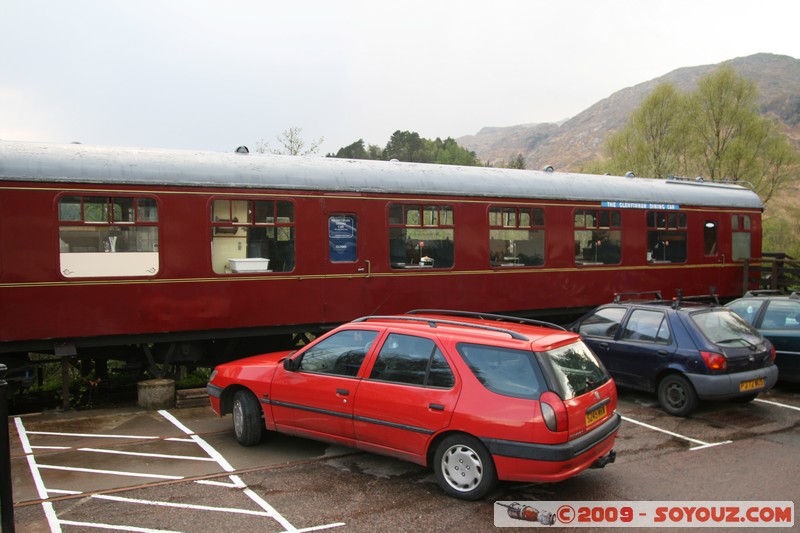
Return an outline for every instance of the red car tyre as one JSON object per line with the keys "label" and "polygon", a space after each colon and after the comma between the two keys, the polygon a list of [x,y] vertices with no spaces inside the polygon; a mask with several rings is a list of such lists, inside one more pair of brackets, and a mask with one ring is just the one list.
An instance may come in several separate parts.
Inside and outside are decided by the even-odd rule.
{"label": "red car tyre", "polygon": [[492,458],[481,442],[468,435],[456,434],[445,438],[439,445],[436,450],[434,462],[434,469],[438,483],[447,494],[463,500],[477,500],[482,498],[497,484],[497,477],[495,468]]}
{"label": "red car tyre", "polygon": [[233,407],[233,426],[236,439],[241,445],[248,446],[252,446],[261,442],[263,436],[264,428],[262,417],[262,412],[257,398],[250,392],[246,390],[240,390],[235,393]]}

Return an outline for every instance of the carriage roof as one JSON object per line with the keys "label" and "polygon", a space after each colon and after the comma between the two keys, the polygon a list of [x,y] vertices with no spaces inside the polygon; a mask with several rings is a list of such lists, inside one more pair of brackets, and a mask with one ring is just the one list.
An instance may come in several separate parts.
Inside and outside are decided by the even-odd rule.
{"label": "carriage roof", "polygon": [[619,203],[764,209],[756,193],[747,188],[729,183],[668,180],[570,173],[412,163],[201,151],[106,147],[77,144],[49,144],[0,141],[0,181],[15,181],[232,188],[255,188],[362,193],[432,195],[578,201],[611,201]]}

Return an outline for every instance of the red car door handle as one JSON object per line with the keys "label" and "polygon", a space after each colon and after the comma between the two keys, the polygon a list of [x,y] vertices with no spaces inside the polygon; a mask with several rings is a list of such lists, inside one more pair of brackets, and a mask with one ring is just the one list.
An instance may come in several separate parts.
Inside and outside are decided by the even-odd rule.
{"label": "red car door handle", "polygon": [[349,390],[343,389],[338,389],[337,387],[336,393],[339,395],[349,395]]}
{"label": "red car door handle", "polygon": [[440,411],[444,411],[445,408],[444,405],[440,404],[435,404],[431,403],[430,405],[429,403],[429,408],[433,410]]}

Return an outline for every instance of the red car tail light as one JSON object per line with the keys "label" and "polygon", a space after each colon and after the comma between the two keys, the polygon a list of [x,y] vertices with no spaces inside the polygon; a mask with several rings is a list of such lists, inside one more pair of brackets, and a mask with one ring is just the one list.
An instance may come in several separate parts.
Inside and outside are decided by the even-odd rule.
{"label": "red car tail light", "polygon": [[727,359],[722,355],[718,353],[712,352],[701,351],[700,353],[705,363],[710,370],[718,370],[723,371],[727,369]]}
{"label": "red car tail light", "polygon": [[774,346],[775,345],[770,344],[770,356],[769,354],[770,361],[774,363],[776,359],[776,350]]}
{"label": "red car tail light", "polygon": [[543,393],[539,398],[543,417],[546,425],[549,430],[556,432],[568,431],[568,418],[566,406],[559,396],[552,392],[548,391]]}

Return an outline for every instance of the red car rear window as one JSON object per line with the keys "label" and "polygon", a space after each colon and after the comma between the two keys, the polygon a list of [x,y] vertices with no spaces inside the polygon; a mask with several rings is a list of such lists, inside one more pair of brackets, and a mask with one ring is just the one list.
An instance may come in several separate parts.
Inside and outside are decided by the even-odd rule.
{"label": "red car rear window", "polygon": [[593,353],[583,342],[579,341],[568,345],[541,353],[544,360],[548,361],[556,378],[559,393],[564,400],[579,396],[594,389],[611,379],[605,369]]}
{"label": "red car rear window", "polygon": [[494,346],[460,343],[456,348],[476,378],[487,388],[493,392],[507,396],[530,399],[538,399],[540,394],[547,390],[541,371],[533,353],[529,351],[503,348]]}

